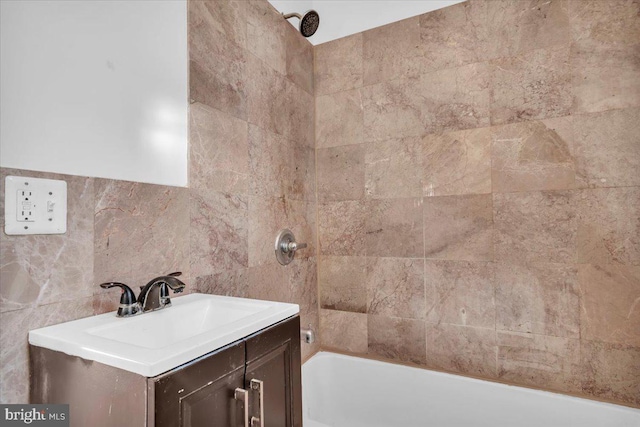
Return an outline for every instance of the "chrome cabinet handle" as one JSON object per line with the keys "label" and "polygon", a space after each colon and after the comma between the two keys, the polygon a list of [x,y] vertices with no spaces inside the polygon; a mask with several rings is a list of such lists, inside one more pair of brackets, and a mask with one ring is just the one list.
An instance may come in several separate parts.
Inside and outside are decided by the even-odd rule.
{"label": "chrome cabinet handle", "polygon": [[264,384],[262,380],[251,379],[250,383],[251,389],[258,392],[258,398],[259,410],[258,408],[259,417],[251,416],[251,427],[264,427]]}
{"label": "chrome cabinet handle", "polygon": [[244,427],[249,427],[249,413],[248,396],[249,394],[247,390],[240,388],[236,388],[234,394],[234,399],[243,402],[243,410],[244,414],[243,417],[244,423]]}

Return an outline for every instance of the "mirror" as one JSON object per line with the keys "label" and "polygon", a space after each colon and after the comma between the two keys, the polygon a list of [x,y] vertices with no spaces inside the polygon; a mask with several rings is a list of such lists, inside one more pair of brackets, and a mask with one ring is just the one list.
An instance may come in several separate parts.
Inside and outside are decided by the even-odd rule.
{"label": "mirror", "polygon": [[0,166],[12,168],[178,186],[187,186],[188,90],[187,10],[186,0],[172,1],[4,1],[0,2],[1,56],[0,89],[1,105]]}

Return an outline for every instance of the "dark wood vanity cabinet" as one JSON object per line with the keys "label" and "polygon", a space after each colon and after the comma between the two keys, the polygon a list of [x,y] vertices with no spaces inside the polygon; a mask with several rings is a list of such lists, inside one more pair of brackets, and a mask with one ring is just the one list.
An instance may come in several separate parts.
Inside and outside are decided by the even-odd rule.
{"label": "dark wood vanity cabinet", "polygon": [[[299,316],[287,322],[284,322],[250,337],[246,341],[245,387],[248,391],[251,387],[251,379],[262,381],[263,388],[264,418],[264,427],[302,427],[301,374],[300,343],[300,331]],[[254,399],[250,406],[256,407],[257,403]]]}
{"label": "dark wood vanity cabinet", "polygon": [[244,386],[245,362],[245,342],[240,342],[196,360],[180,368],[149,380],[149,397],[150,409],[148,426],[166,427],[189,426],[241,426],[243,421],[239,419],[241,411],[234,402],[234,389]]}
{"label": "dark wood vanity cabinet", "polygon": [[[165,427],[242,427],[246,425],[254,427],[302,427],[300,338],[300,318],[296,316],[259,332],[231,345],[204,356],[165,374],[148,379],[148,426]],[[245,415],[245,395],[248,413]]]}

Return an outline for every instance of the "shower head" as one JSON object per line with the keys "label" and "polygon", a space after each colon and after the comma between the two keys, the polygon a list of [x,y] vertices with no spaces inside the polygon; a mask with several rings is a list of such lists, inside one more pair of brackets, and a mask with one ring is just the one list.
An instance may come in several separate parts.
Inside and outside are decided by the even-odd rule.
{"label": "shower head", "polygon": [[304,37],[309,37],[313,35],[318,29],[320,20],[319,15],[316,11],[312,10],[308,10],[303,16],[297,13],[283,14],[283,16],[286,20],[292,17],[297,17],[300,21],[299,30]]}
{"label": "shower head", "polygon": [[306,12],[302,18],[300,22],[300,30],[301,34],[305,37],[309,37],[313,35],[317,30],[319,26],[320,20],[319,15],[315,10],[311,10]]}

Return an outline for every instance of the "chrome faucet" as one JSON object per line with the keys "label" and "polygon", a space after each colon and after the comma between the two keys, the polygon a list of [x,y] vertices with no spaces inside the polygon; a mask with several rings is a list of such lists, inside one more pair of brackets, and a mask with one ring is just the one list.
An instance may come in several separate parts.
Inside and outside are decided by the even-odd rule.
{"label": "chrome faucet", "polygon": [[137,300],[143,312],[157,310],[171,306],[171,301],[169,297],[169,288],[175,293],[181,293],[184,289],[186,285],[176,277],[182,274],[181,272],[177,272],[164,276],[156,277],[149,282],[142,288]]}
{"label": "chrome faucet", "polygon": [[130,317],[144,312],[157,310],[171,306],[171,301],[169,297],[169,288],[175,293],[179,293],[183,291],[186,285],[176,277],[181,275],[181,272],[175,272],[167,275],[154,278],[143,287],[137,299],[130,287],[123,283],[117,282],[108,282],[100,284],[101,288],[106,289],[114,287],[118,287],[122,289],[122,293],[120,301],[120,305],[117,311],[116,317]]}

